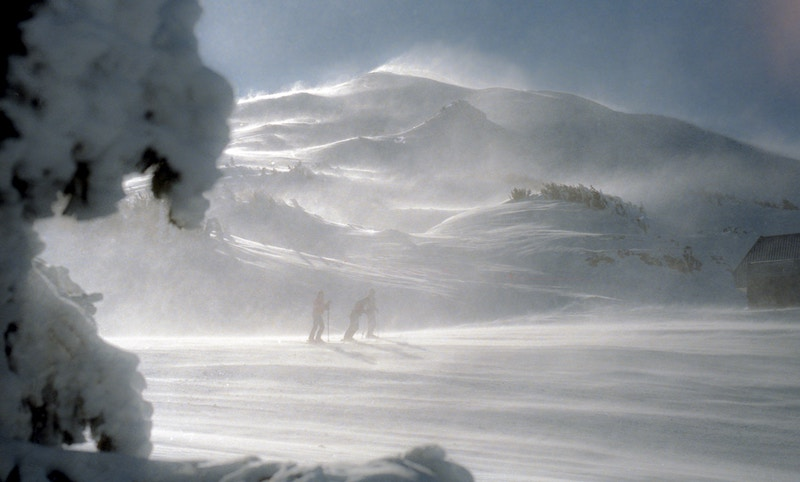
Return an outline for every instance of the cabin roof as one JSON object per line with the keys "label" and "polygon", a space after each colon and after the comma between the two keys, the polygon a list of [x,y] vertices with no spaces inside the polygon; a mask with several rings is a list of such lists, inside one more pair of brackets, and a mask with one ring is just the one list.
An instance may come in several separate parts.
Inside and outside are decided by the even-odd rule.
{"label": "cabin roof", "polygon": [[741,263],[751,263],[792,260],[800,259],[800,233],[790,234],[771,236],[760,236],[753,246],[745,256]]}
{"label": "cabin roof", "polygon": [[758,263],[767,263],[796,260],[800,260],[800,233],[789,234],[759,237],[734,271],[735,284],[738,288],[742,288],[746,287],[747,279],[747,266]]}

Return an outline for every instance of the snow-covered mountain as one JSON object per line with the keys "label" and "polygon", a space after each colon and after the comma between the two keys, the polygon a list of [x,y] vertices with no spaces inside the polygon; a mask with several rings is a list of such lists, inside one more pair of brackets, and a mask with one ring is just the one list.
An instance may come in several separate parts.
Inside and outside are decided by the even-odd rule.
{"label": "snow-covered mountain", "polygon": [[376,72],[350,82],[314,93],[303,92],[254,98],[241,103],[233,119],[235,137],[230,149],[231,155],[255,155],[252,143],[257,138],[258,156],[287,157],[301,161],[322,161],[344,165],[368,165],[383,168],[403,169],[411,161],[414,167],[428,167],[438,174],[447,169],[471,167],[492,169],[481,174],[486,178],[522,176],[549,181],[593,183],[623,195],[640,195],[658,185],[658,193],[692,189],[735,191],[741,195],[792,196],[799,175],[796,161],[772,154],[681,121],[660,116],[627,114],[572,95],[548,92],[534,92],[499,89],[470,90],[426,79]]}
{"label": "snow-covered mountain", "polygon": [[[69,267],[74,278],[89,291],[104,291],[97,318],[102,330],[121,333],[130,318],[144,319],[144,329],[159,332],[197,324],[236,330],[306,331],[313,295],[321,288],[333,299],[332,325],[343,330],[351,304],[370,288],[376,288],[383,327],[396,329],[511,318],[542,310],[584,309],[600,304],[716,304],[744,306],[744,295],[735,290],[730,272],[758,236],[800,230],[799,161],[779,156],[677,120],[654,115],[626,114],[569,94],[493,89],[474,90],[422,78],[375,72],[336,86],[241,99],[231,121],[233,139],[219,164],[224,175],[210,194],[205,232],[180,232],[150,212],[155,203],[130,183],[130,194],[117,217],[96,221],[78,231],[67,218],[47,221],[38,228],[48,244],[47,261]],[[105,236],[117,235],[115,246],[84,252],[77,248]],[[604,210],[570,197],[568,191],[604,199]],[[532,191],[523,201],[507,202],[512,188]],[[137,235],[122,230],[125,223],[141,225]],[[121,250],[130,269],[118,270]]]}

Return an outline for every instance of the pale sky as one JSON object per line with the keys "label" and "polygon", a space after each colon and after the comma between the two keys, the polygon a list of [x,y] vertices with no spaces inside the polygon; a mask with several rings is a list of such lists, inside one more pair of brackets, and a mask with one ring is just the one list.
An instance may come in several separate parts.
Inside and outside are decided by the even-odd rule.
{"label": "pale sky", "polygon": [[610,1],[454,0],[201,0],[205,13],[197,28],[201,54],[209,65],[227,77],[242,97],[252,92],[278,92],[298,84],[310,86],[345,80],[388,64],[417,72],[432,71],[440,78],[472,87],[503,86],[521,89],[562,91],[577,94],[624,111],[669,115],[800,158],[800,0],[705,1],[701,0],[614,0]]}

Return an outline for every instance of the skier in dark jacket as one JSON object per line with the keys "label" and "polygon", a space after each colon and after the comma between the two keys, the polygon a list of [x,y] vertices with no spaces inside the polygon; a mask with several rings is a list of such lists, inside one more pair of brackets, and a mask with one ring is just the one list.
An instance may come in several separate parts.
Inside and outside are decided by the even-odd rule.
{"label": "skier in dark jacket", "polygon": [[325,324],[323,320],[323,314],[326,310],[329,311],[330,307],[330,301],[325,302],[323,291],[319,291],[314,301],[312,313],[313,325],[310,333],[308,339],[309,342],[321,342],[325,327]]}
{"label": "skier in dark jacket", "polygon": [[344,340],[353,340],[353,337],[358,330],[360,316],[366,313],[368,318],[368,336],[375,337],[374,333],[375,323],[375,313],[377,310],[375,306],[374,295],[374,290],[370,289],[368,296],[357,301],[350,313],[350,323],[343,337]]}
{"label": "skier in dark jacket", "polygon": [[365,299],[364,312],[367,316],[367,331],[366,338],[377,338],[374,332],[375,332],[377,322],[376,321],[376,317],[377,309],[375,301],[375,293],[373,289],[370,289],[368,296]]}

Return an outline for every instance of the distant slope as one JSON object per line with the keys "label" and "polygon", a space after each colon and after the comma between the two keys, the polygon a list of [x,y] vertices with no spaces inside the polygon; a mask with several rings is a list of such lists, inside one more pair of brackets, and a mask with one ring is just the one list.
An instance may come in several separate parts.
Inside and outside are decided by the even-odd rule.
{"label": "distant slope", "polygon": [[256,146],[262,151],[279,151],[308,148],[353,138],[387,135],[405,130],[426,120],[430,113],[468,94],[468,89],[452,86],[431,80],[383,73],[373,73],[339,85],[309,91],[257,97],[241,100],[232,118],[233,136],[230,149],[236,152]]}
{"label": "distant slope", "polygon": [[403,172],[410,178],[433,173],[442,176],[452,171],[461,179],[466,172],[477,172],[491,168],[491,161],[495,160],[498,150],[513,144],[513,136],[503,128],[489,121],[484,113],[470,105],[467,101],[459,100],[443,107],[436,115],[409,129],[389,136],[351,138],[307,153],[316,161],[332,165],[380,167],[391,173]]}
{"label": "distant slope", "polygon": [[[457,314],[458,319],[511,316],[532,309],[548,309],[592,303],[741,303],[744,297],[732,287],[730,272],[758,234],[800,231],[800,211],[781,207],[800,205],[800,163],[673,118],[619,112],[592,101],[565,93],[520,91],[506,88],[468,89],[422,78],[385,73],[372,73],[337,86],[240,102],[235,118],[239,123],[230,152],[234,160],[251,166],[302,163],[303,167],[250,178],[248,190],[259,186],[277,197],[296,200],[308,211],[340,223],[364,225],[403,237],[372,235],[360,228],[325,237],[317,243],[345,263],[334,268],[337,284],[377,285],[392,299],[391,307],[417,319],[424,312],[443,319]],[[598,210],[577,204],[535,197],[520,203],[502,204],[512,187],[531,188],[535,194],[547,182],[592,186],[641,208],[647,229],[612,209]],[[264,141],[263,150],[249,151],[245,142],[251,135]],[[254,134],[247,129],[254,124],[264,131]],[[400,233],[415,228],[416,235]]]}
{"label": "distant slope", "polygon": [[[78,227],[68,220],[45,221],[39,230],[50,246],[44,256],[50,263],[66,265],[87,292],[103,290],[106,299],[99,305],[98,322],[120,332],[132,316],[149,318],[142,326],[152,331],[178,331],[197,324],[228,330],[303,332],[309,328],[311,299],[321,288],[335,301],[331,314],[334,330],[343,329],[353,303],[371,288],[377,290],[382,328],[396,329],[514,318],[529,314],[648,304],[745,306],[745,296],[734,288],[731,272],[758,236],[800,231],[800,163],[677,120],[654,115],[625,114],[570,94],[493,89],[474,90],[416,77],[376,72],[336,86],[241,100],[232,120],[233,139],[220,164],[224,176],[211,192],[206,232],[179,232],[150,210],[165,208],[130,182],[130,195],[118,216]],[[547,183],[599,196],[620,196],[605,209],[538,194]],[[532,196],[520,202],[506,202],[512,188],[530,189]]]}
{"label": "distant slope", "polygon": [[467,99],[486,113],[489,119],[528,138],[540,165],[577,181],[617,187],[631,182],[650,187],[657,184],[663,190],[666,184],[679,193],[689,189],[717,190],[747,195],[798,196],[795,186],[800,178],[800,161],[773,154],[730,138],[675,119],[656,115],[627,114],[611,110],[598,104],[569,94],[520,92],[501,89],[478,91]]}
{"label": "distant slope", "polygon": [[370,166],[377,169],[427,168],[438,173],[454,168],[472,169],[494,188],[512,178],[594,184],[643,202],[658,201],[693,190],[732,192],[744,197],[796,198],[800,172],[800,163],[674,119],[659,116],[621,113],[577,96],[548,92],[526,92],[507,89],[470,90],[421,78],[374,72],[361,78],[320,92],[258,98],[241,102],[234,118],[234,140],[228,153],[237,156],[256,146],[263,160],[278,154],[300,161],[323,162],[335,165]]}

